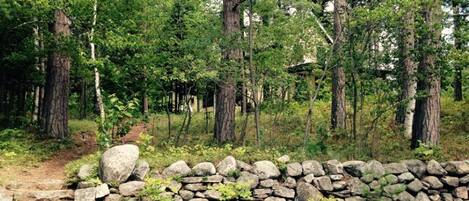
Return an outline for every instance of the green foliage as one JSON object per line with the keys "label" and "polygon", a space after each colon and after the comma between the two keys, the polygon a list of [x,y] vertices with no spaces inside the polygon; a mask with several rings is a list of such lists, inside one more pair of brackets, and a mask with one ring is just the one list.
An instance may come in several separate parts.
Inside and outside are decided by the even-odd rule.
{"label": "green foliage", "polygon": [[421,159],[422,160],[427,161],[432,159],[436,159],[437,160],[441,159],[441,148],[437,146],[430,146],[419,142],[419,145],[414,151],[415,156]]}
{"label": "green foliage", "polygon": [[96,133],[98,130],[97,124],[93,121],[89,120],[80,120],[72,119],[71,121],[70,119],[68,125],[69,133],[74,134],[88,132],[92,132]]}
{"label": "green foliage", "polygon": [[[120,100],[115,94],[111,94],[108,98],[106,102],[106,117],[104,122],[101,126],[98,133],[97,138],[98,145],[102,148],[105,148],[110,146],[114,137],[125,135],[129,131],[130,127],[134,123],[135,119],[134,119],[137,114],[138,100],[134,99],[125,103]],[[96,121],[101,125],[101,119],[98,118]]]}
{"label": "green foliage", "polygon": [[249,184],[240,183],[236,182],[236,183],[221,184],[215,185],[209,187],[209,190],[214,190],[220,193],[221,193],[221,200],[235,200],[246,199],[250,199],[252,195]]}
{"label": "green foliage", "polygon": [[146,200],[159,201],[170,201],[173,199],[169,196],[162,195],[165,191],[169,184],[169,180],[150,178],[148,178],[144,181],[146,182],[145,187],[138,195]]}
{"label": "green foliage", "polygon": [[77,184],[80,180],[77,176],[77,174],[81,166],[87,164],[93,165],[94,167],[93,171],[89,178],[86,179],[86,181],[98,184],[101,182],[98,177],[98,170],[100,157],[102,153],[101,152],[97,152],[83,157],[77,160],[70,162],[66,164],[64,170],[66,178],[66,183],[69,185]]}

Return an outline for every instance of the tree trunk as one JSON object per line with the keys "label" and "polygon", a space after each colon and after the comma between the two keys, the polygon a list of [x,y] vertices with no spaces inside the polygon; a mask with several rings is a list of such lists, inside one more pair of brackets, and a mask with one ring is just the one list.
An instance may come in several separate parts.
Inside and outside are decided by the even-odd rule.
{"label": "tree trunk", "polygon": [[396,122],[399,124],[403,124],[404,128],[404,134],[406,138],[411,139],[412,135],[412,127],[415,105],[415,99],[417,84],[416,76],[417,66],[413,59],[413,54],[415,42],[415,33],[414,16],[414,12],[407,11],[403,20],[403,26],[400,43],[401,47],[401,59],[402,69],[400,73],[401,75],[402,81],[400,99],[401,104],[399,104],[397,109],[396,116]]}
{"label": "tree trunk", "polygon": [[[101,123],[102,124],[104,124],[105,120],[105,113],[103,100],[100,87],[100,74],[98,70],[97,66],[94,67],[95,83],[95,87],[96,99],[100,115]],[[90,39],[91,56],[92,62],[96,61],[96,54],[94,40],[93,42],[94,36],[94,27],[96,26],[97,16],[97,0],[94,0],[93,11],[93,15],[92,28],[91,26],[89,41]]]}
{"label": "tree trunk", "polygon": [[425,3],[423,6],[424,31],[421,43],[423,47],[422,57],[418,68],[419,78],[417,88],[418,93],[422,93],[423,97],[417,98],[416,109],[414,116],[414,122],[412,134],[412,148],[418,147],[420,142],[427,145],[437,145],[439,141],[440,121],[440,80],[439,69],[436,63],[437,57],[436,53],[439,45],[441,30],[435,26],[441,23],[441,4],[440,0],[433,0]]}
{"label": "tree trunk", "polygon": [[[220,75],[220,82],[217,87],[218,87],[216,101],[215,127],[214,129],[215,137],[218,143],[223,143],[229,141],[233,141],[235,137],[235,108],[236,84],[234,78],[234,72],[238,67],[235,65],[221,70]],[[239,42],[240,22],[240,0],[223,0],[224,35],[237,46]],[[224,47],[224,59],[226,64],[231,65],[232,63],[239,64],[242,57],[241,50],[237,47],[230,46],[228,47]]]}
{"label": "tree trunk", "polygon": [[83,78],[81,79],[80,88],[80,103],[79,108],[80,106],[80,112],[79,119],[83,119],[86,118],[87,102],[87,96],[86,98],[87,90],[87,83],[85,78]]}
{"label": "tree trunk", "polygon": [[[41,126],[44,137],[49,138],[65,139],[68,135],[68,105],[69,75],[71,60],[67,53],[60,50],[54,50],[49,56],[49,65],[47,71],[43,116],[42,119]],[[70,28],[71,22],[62,10],[57,10],[54,15],[55,19],[54,25],[51,27],[56,41],[60,43],[62,37],[69,37],[71,34]]]}
{"label": "tree trunk", "polygon": [[345,29],[346,13],[347,4],[346,0],[334,0],[334,23],[335,41],[333,49],[335,55],[337,59],[336,63],[333,68],[332,89],[332,98],[331,125],[332,129],[346,129],[346,115],[345,92],[345,74],[343,66],[343,61],[341,57],[342,49],[342,44],[345,38],[344,27]]}
{"label": "tree trunk", "polygon": [[[457,3],[453,0],[453,12],[454,28],[453,32],[454,36],[454,45],[457,50],[460,50],[462,47],[460,37],[462,37],[461,23],[464,18],[460,16],[459,15],[459,7]],[[461,101],[463,100],[462,79],[462,67],[460,63],[459,62],[455,62],[455,71],[453,84],[454,90],[454,101]]]}

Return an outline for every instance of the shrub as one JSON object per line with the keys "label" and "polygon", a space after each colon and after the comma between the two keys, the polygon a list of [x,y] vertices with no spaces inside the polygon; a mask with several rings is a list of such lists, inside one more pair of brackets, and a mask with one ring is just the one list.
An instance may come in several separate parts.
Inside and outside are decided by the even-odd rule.
{"label": "shrub", "polygon": [[250,185],[245,183],[227,183],[229,184],[224,184],[214,185],[209,187],[209,190],[214,190],[220,193],[221,195],[221,200],[231,200],[250,199],[252,195],[252,194],[250,190]]}

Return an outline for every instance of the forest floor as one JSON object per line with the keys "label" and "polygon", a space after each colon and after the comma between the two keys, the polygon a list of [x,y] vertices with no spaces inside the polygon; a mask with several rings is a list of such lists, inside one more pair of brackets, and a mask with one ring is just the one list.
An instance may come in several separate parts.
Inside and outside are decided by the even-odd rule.
{"label": "forest floor", "polygon": [[95,135],[95,133],[90,131],[76,134],[73,135],[73,145],[65,149],[60,150],[45,161],[39,162],[31,166],[18,164],[17,165],[7,166],[3,167],[0,173],[0,178],[4,183],[5,188],[10,189],[19,189],[42,190],[44,182],[52,181],[56,181],[64,183],[66,176],[64,172],[65,165],[71,161],[76,160],[97,150]]}

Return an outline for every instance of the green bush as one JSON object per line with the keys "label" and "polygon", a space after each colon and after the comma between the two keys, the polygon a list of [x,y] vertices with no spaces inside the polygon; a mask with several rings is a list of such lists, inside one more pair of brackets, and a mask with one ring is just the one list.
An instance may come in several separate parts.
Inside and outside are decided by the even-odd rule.
{"label": "green bush", "polygon": [[162,195],[165,191],[165,190],[168,186],[170,181],[169,180],[152,178],[148,178],[145,180],[146,184],[144,188],[140,193],[140,197],[147,199],[145,200],[160,201],[171,201],[172,199],[170,196]]}
{"label": "green bush", "polygon": [[222,184],[214,185],[209,187],[209,190],[213,190],[219,192],[221,195],[221,200],[232,200],[249,199],[253,196],[250,190],[250,186],[249,184],[241,183],[229,183],[227,184]]}

